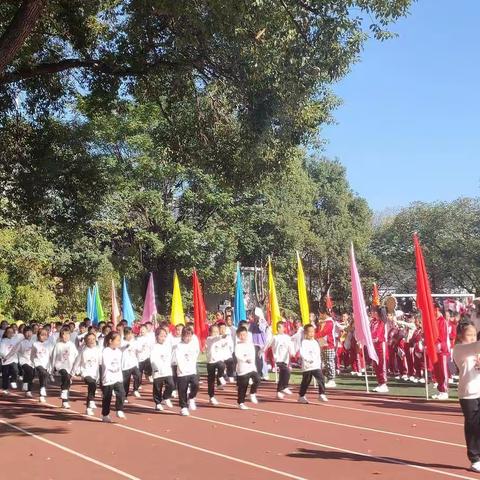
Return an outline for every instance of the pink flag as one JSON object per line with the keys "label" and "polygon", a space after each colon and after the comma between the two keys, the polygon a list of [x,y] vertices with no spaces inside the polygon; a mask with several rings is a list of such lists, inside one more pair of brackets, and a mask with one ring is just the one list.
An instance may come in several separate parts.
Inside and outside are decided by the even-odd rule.
{"label": "pink flag", "polygon": [[378,363],[378,357],[375,350],[372,339],[367,311],[359,276],[356,264],[353,244],[352,242],[350,253],[351,284],[352,286],[352,298],[355,332],[355,336],[357,340],[362,346],[366,346],[369,355],[371,359]]}
{"label": "pink flag", "polygon": [[120,317],[120,313],[116,296],[114,281],[112,278],[111,295],[111,320],[114,326],[114,330],[116,330],[116,327]]}
{"label": "pink flag", "polygon": [[151,272],[150,275],[146,293],[143,312],[142,318],[141,322],[142,324],[147,322],[152,321],[152,317],[157,314],[157,310],[155,300],[154,284],[153,279],[153,275]]}

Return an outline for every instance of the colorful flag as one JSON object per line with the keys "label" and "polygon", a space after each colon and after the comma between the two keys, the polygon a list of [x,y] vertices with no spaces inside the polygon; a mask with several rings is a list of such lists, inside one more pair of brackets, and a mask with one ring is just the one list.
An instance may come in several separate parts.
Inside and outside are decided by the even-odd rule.
{"label": "colorful flag", "polygon": [[424,335],[430,369],[433,364],[437,363],[438,359],[435,343],[438,336],[438,327],[436,319],[428,276],[422,251],[416,232],[413,236],[416,265],[416,286],[417,290],[416,303],[421,312]]}
{"label": "colorful flag", "polygon": [[243,281],[240,269],[240,265],[241,264],[237,263],[236,278],[236,286],[234,302],[234,325],[238,326],[239,322],[246,320],[246,313],[244,297],[243,288]]}
{"label": "colorful flag", "polygon": [[194,333],[199,339],[201,351],[203,351],[205,346],[205,342],[208,335],[207,316],[203,294],[200,282],[196,270],[193,270],[193,305],[194,327]]}
{"label": "colorful flag", "polygon": [[302,264],[299,253],[297,251],[297,282],[299,303],[301,314],[302,321],[302,325],[307,325],[310,321],[310,316],[309,307],[306,289],[306,285],[304,273]]}
{"label": "colorful flag", "polygon": [[127,282],[124,276],[122,288],[122,316],[123,320],[127,321],[128,326],[132,326],[135,319],[135,314],[133,308],[128,291],[127,286]]}
{"label": "colorful flag", "polygon": [[171,312],[171,324],[175,326],[179,324],[185,324],[185,318],[184,314],[182,301],[180,287],[178,277],[175,270],[174,275],[173,290]]}
{"label": "colorful flag", "polygon": [[375,283],[373,283],[372,300],[372,305],[375,306],[380,306],[380,299],[377,284]]}
{"label": "colorful flag", "polygon": [[330,296],[330,287],[327,291],[326,297],[325,299],[325,303],[327,311],[329,312],[332,310],[333,306],[334,305],[332,300]]}
{"label": "colorful flag", "polygon": [[275,334],[277,333],[277,323],[281,321],[281,316],[278,301],[274,279],[273,275],[273,271],[270,256],[268,262],[268,275],[269,297],[269,311],[272,333]]}
{"label": "colorful flag", "polygon": [[93,317],[93,307],[94,305],[92,288],[88,287],[87,294],[86,314],[87,318],[89,318],[91,321]]}
{"label": "colorful flag", "polygon": [[355,332],[355,336],[357,340],[361,345],[366,347],[370,358],[378,363],[378,357],[373,344],[367,311],[355,258],[353,243],[352,242],[350,252],[350,264],[351,276],[352,298]]}
{"label": "colorful flag", "polygon": [[101,302],[98,283],[95,283],[94,290],[94,305],[92,323],[94,325],[98,325],[98,323],[104,321],[104,314]]}
{"label": "colorful flag", "polygon": [[153,273],[150,273],[149,279],[146,292],[142,317],[141,323],[143,324],[147,322],[152,321],[157,313],[155,298],[154,284]]}
{"label": "colorful flag", "polygon": [[111,320],[114,326],[115,331],[116,327],[120,318],[120,313],[116,296],[114,281],[112,278],[111,293]]}

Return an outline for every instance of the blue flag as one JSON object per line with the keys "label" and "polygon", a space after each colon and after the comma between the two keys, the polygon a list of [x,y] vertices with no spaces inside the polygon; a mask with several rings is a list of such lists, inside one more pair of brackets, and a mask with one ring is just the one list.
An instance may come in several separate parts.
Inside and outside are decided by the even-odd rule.
{"label": "blue flag", "polygon": [[128,322],[128,326],[132,326],[135,319],[135,315],[127,289],[127,285],[125,276],[123,280],[122,291],[122,318]]}
{"label": "blue flag", "polygon": [[234,325],[238,326],[239,322],[246,319],[246,314],[244,298],[243,287],[243,282],[239,263],[237,263],[236,284],[235,296],[234,301]]}
{"label": "blue flag", "polygon": [[87,296],[86,313],[87,319],[88,317],[91,321],[92,320],[93,314],[93,298],[92,289],[89,287],[87,291]]}

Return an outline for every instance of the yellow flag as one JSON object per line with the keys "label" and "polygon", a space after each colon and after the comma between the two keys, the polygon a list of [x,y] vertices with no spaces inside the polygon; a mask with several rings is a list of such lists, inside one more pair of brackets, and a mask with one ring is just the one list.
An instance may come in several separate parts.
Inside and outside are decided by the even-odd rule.
{"label": "yellow flag", "polygon": [[171,324],[175,326],[179,324],[185,324],[185,320],[180,289],[178,277],[176,271],[174,272],[173,293],[172,297],[171,318]]}
{"label": "yellow flag", "polygon": [[268,274],[269,296],[269,302],[270,314],[272,333],[275,334],[277,333],[277,324],[281,319],[280,311],[278,301],[273,274],[271,262],[270,257],[268,260]]}
{"label": "yellow flag", "polygon": [[297,277],[298,295],[301,314],[302,321],[302,325],[306,325],[310,322],[309,315],[309,307],[307,295],[306,288],[305,278],[302,264],[299,253],[297,251],[297,260],[298,264],[297,271]]}

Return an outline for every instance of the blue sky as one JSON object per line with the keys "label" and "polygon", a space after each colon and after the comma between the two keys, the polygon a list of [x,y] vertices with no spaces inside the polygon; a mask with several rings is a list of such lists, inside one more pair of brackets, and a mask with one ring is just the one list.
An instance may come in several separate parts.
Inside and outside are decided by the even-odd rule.
{"label": "blue sky", "polygon": [[478,21],[480,17],[480,0],[421,0],[412,7],[410,15],[390,28],[400,36],[384,42],[367,41],[360,63],[353,66],[348,76],[332,88],[343,100],[343,105],[333,113],[337,124],[322,129],[321,137],[327,140],[325,155],[337,158],[347,167],[348,176],[352,189],[367,199],[371,207],[376,211],[404,206],[414,201],[451,200],[460,196],[478,196],[480,192],[480,44],[478,37]]}

